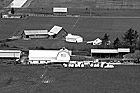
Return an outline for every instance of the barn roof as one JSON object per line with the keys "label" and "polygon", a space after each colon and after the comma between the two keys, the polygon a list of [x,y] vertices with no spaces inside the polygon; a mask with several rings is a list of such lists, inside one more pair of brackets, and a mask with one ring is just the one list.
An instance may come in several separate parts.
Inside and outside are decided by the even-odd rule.
{"label": "barn roof", "polygon": [[60,7],[54,7],[53,10],[53,12],[61,12],[66,13],[68,10],[68,8]]}
{"label": "barn roof", "polygon": [[18,53],[22,51],[19,50],[0,50],[0,53]]}
{"label": "barn roof", "polygon": [[81,36],[69,34],[65,37],[68,38],[74,38],[72,39],[83,38]]}
{"label": "barn roof", "polygon": [[56,25],[47,33],[50,35],[58,34],[63,28],[64,27],[56,26]]}
{"label": "barn roof", "polygon": [[37,35],[48,34],[48,30],[24,30],[25,35]]}

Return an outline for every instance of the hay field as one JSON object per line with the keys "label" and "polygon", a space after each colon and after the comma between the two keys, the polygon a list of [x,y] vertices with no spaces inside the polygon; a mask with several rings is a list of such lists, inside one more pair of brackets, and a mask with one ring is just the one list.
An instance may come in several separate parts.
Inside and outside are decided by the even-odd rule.
{"label": "hay field", "polygon": [[[140,68],[139,66],[116,66],[115,69],[100,69],[96,68],[90,69],[73,69],[67,68],[69,69],[60,68],[56,68],[52,66],[50,66],[47,68],[43,68],[43,66],[19,66],[21,65],[15,66],[8,65],[6,66],[2,66],[1,64],[0,69],[0,89],[1,93],[50,93],[99,93],[139,93],[140,91],[139,87],[140,85],[140,76],[139,72]],[[48,83],[42,83],[46,81],[50,82]]]}

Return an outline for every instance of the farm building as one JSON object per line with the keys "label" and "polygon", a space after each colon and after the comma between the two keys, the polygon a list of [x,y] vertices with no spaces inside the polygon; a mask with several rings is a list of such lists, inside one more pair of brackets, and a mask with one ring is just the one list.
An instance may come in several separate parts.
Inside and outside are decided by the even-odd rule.
{"label": "farm building", "polygon": [[123,54],[124,55],[130,52],[130,49],[128,48],[119,48],[117,49],[91,49],[91,53],[92,57],[101,58],[123,58]]}
{"label": "farm building", "polygon": [[65,38],[65,37],[67,34],[66,30],[62,27],[61,26],[57,26],[55,25],[48,33],[48,35],[52,38],[56,38],[61,39]]}
{"label": "farm building", "polygon": [[78,43],[83,42],[83,38],[80,36],[76,35],[68,34],[65,38],[67,42],[74,42]]}
{"label": "farm building", "polygon": [[48,36],[48,30],[24,30],[22,34],[22,38],[24,39],[37,38],[47,38]]}
{"label": "farm building", "polygon": [[68,8],[58,7],[54,7],[53,10],[53,15],[58,16],[66,16],[68,11]]}
{"label": "farm building", "polygon": [[52,62],[52,63],[55,62],[53,63],[58,62],[69,62],[70,61],[71,51],[68,50],[64,48],[63,48],[59,50],[29,50],[29,56],[28,56],[30,64],[46,64]]}
{"label": "farm building", "polygon": [[0,50],[0,60],[7,59],[15,59],[19,60],[21,55],[21,51],[19,50]]}
{"label": "farm building", "polygon": [[102,40],[100,38],[96,38],[96,39],[92,41],[88,41],[87,44],[97,45],[101,45],[102,44]]}

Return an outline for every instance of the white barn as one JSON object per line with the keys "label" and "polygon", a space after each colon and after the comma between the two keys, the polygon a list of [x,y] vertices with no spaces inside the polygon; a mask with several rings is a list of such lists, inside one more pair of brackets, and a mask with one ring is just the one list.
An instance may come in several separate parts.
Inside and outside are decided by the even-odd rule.
{"label": "white barn", "polygon": [[72,42],[79,43],[83,42],[83,38],[80,36],[76,35],[68,34],[65,38],[67,42]]}
{"label": "white barn", "polygon": [[0,50],[0,59],[20,59],[21,53],[21,51],[19,50]]}
{"label": "white barn", "polygon": [[59,50],[29,50],[29,57],[28,55],[29,60],[29,64],[45,64],[49,63],[62,62],[69,62],[70,61],[71,51],[68,50],[64,48],[63,48]]}
{"label": "white barn", "polygon": [[53,15],[58,16],[66,16],[68,11],[68,8],[62,7],[54,7],[53,10]]}

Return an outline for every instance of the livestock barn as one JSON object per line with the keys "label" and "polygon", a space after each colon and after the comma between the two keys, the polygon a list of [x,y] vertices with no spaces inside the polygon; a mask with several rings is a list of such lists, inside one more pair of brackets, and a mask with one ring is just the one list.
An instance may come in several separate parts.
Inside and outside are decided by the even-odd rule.
{"label": "livestock barn", "polygon": [[63,39],[64,38],[67,36],[67,32],[63,27],[55,25],[48,33],[48,34],[50,37],[51,38]]}
{"label": "livestock barn", "polygon": [[38,38],[47,38],[48,36],[48,30],[24,30],[22,34],[22,38],[25,39]]}
{"label": "livestock barn", "polygon": [[0,50],[0,58],[1,62],[7,62],[5,63],[11,62],[15,60],[16,61],[20,60],[21,55],[21,51],[19,50],[9,50],[3,49],[5,50]]}
{"label": "livestock barn", "polygon": [[92,57],[99,58],[123,58],[123,54],[124,55],[130,52],[130,49],[128,48],[119,48],[117,49],[91,49],[91,53]]}
{"label": "livestock barn", "polygon": [[58,16],[66,16],[68,11],[68,8],[58,7],[54,7],[53,10],[53,15]]}
{"label": "livestock barn", "polygon": [[58,63],[65,62],[69,62],[70,61],[71,51],[70,51],[65,48],[63,48],[59,50],[29,50],[29,55],[28,56],[29,60],[29,64],[41,64],[54,63],[57,62],[55,63],[60,62]]}

